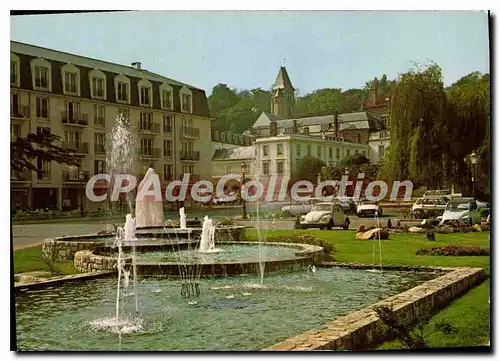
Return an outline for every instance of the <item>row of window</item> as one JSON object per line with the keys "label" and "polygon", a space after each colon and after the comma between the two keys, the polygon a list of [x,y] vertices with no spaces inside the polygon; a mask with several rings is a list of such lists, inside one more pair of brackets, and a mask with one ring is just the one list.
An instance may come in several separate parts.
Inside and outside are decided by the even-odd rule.
{"label": "row of window", "polygon": [[[50,64],[47,60],[38,58],[32,61],[33,87],[35,90],[46,91],[52,91],[51,80],[51,69]],[[72,64],[66,64],[62,69],[63,92],[67,95],[80,96],[80,70]],[[94,69],[89,74],[89,78],[91,94],[91,98],[99,100],[107,100],[106,83],[106,75],[98,69]],[[116,97],[116,102],[130,104],[130,88],[131,84],[130,79],[121,74],[114,77],[114,82]],[[145,79],[141,79],[138,84],[139,98],[140,106],[153,107],[153,86],[151,82]],[[171,110],[173,110],[173,88],[167,83],[163,83],[159,88],[161,100],[161,108]],[[192,92],[185,86],[180,90],[181,112],[192,113]],[[10,79],[13,86],[20,86],[20,64],[17,56],[11,55]]]}
{"label": "row of window", "polygon": [[[37,170],[38,168],[37,177],[38,180],[50,180],[51,172],[51,163],[45,160],[37,159]],[[103,174],[107,172],[106,168],[106,164],[104,160],[94,160],[94,174]],[[174,179],[173,174],[173,164],[164,164],[163,181],[171,181]],[[79,169],[81,169],[81,165],[77,165],[68,168],[64,171],[67,171],[69,176],[69,180],[79,180]],[[194,174],[194,167],[191,165],[184,165],[182,169],[183,169],[183,173],[187,173]],[[21,172],[11,171],[11,178],[21,178]]]}
{"label": "row of window", "polygon": [[[87,115],[81,112],[80,102],[72,101],[65,101],[65,110],[62,115],[64,122],[74,122],[79,121],[84,125],[89,123],[84,121],[88,118]],[[49,99],[44,97],[36,97],[36,117],[39,119],[49,119]],[[153,113],[149,112],[141,112],[139,125],[141,130],[150,130],[148,131],[158,130],[153,125]],[[105,105],[94,105],[94,120],[95,124],[105,127]],[[16,92],[11,95],[12,109],[12,115],[22,117],[23,115],[19,114],[20,110],[19,96]],[[173,128],[173,121],[171,115],[163,114],[163,131],[166,133],[171,133]],[[189,118],[183,118],[182,123],[182,130],[193,129],[193,119]],[[129,113],[128,109],[118,109],[118,114],[122,114],[127,118]],[[190,133],[196,133],[199,137],[199,131]]]}
{"label": "row of window", "polygon": [[[270,145],[262,145],[262,152],[264,157],[268,157],[270,154]],[[281,143],[276,144],[277,156],[284,156],[283,149],[283,144]],[[296,144],[296,157],[299,158],[302,156],[302,144]],[[321,146],[317,146],[317,157],[321,159],[323,154],[323,149]],[[312,155],[312,150],[311,152],[312,147],[309,143],[306,146],[306,155]],[[328,157],[333,159],[333,147],[328,147]],[[341,158],[340,152],[340,148],[336,148],[336,160]],[[352,150],[346,149],[347,154],[345,155],[349,156]],[[362,155],[366,157],[366,151],[362,151]],[[355,154],[357,154],[359,150],[354,150]]]}

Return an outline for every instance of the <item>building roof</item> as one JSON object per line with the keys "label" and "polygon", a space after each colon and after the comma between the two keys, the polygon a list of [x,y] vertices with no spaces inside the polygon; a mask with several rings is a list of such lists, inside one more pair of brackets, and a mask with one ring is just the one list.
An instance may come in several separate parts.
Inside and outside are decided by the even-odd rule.
{"label": "building roof", "polygon": [[253,126],[253,128],[264,127],[268,127],[271,121],[277,121],[286,119],[268,112],[262,112],[261,114],[255,122]]}
{"label": "building roof", "polygon": [[170,84],[181,86],[186,86],[192,88],[202,90],[198,88],[151,72],[143,69],[137,69],[132,66],[128,66],[91,58],[79,55],[72,54],[56,50],[19,42],[11,41],[11,51],[15,53],[24,54],[36,57],[39,57],[64,63],[70,63],[87,67],[138,78],[142,78],[153,81],[166,82]]}
{"label": "building roof", "polygon": [[[352,129],[363,129],[380,130],[384,129],[383,123],[370,112],[358,112],[354,113],[338,114],[339,126],[339,130]],[[325,116],[319,116],[303,118],[289,119],[277,120],[278,128],[288,128],[293,126],[293,121],[296,120],[298,126],[307,126],[327,124],[334,124],[334,115],[327,115]],[[253,128],[269,127],[270,120],[266,122],[266,119],[261,115],[254,124]]]}
{"label": "building roof", "polygon": [[236,161],[237,160],[252,159],[255,155],[253,146],[246,146],[242,147],[227,149],[217,149],[214,153],[213,158],[212,156],[212,161],[227,161],[232,160]]}
{"label": "building roof", "polygon": [[336,141],[333,136],[328,136],[324,139],[319,135],[295,134],[279,134],[276,136],[268,136],[257,138],[256,140],[256,144],[269,142],[292,141],[301,141],[308,142],[306,141],[323,142],[329,144],[335,143],[344,144],[348,144],[352,146],[365,148],[368,145],[364,144],[350,141],[344,138],[338,138]]}
{"label": "building roof", "polygon": [[285,67],[281,66],[274,85],[272,90],[282,89],[286,89],[295,90],[291,82]]}

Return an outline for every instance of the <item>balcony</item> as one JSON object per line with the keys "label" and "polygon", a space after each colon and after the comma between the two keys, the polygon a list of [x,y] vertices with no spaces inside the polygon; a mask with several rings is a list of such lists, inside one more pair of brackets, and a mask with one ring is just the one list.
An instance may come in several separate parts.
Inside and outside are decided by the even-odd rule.
{"label": "balcony", "polygon": [[139,133],[142,134],[159,134],[160,132],[160,124],[154,123],[152,123],[147,126],[143,126],[143,124],[140,124]]}
{"label": "balcony", "polygon": [[30,108],[31,107],[27,106],[18,105],[16,110],[16,107],[11,107],[11,117],[15,118],[24,119],[30,119],[31,115],[30,112]]}
{"label": "balcony", "polygon": [[[90,176],[90,171],[80,170],[76,167],[72,168],[74,169],[63,169],[62,174],[62,181],[65,183],[79,183],[86,182],[89,180]],[[80,172],[82,172],[83,176],[83,180],[80,180]]]}
{"label": "balcony", "polygon": [[168,158],[172,158],[172,154],[173,155],[171,150],[165,150],[164,148],[163,156]]}
{"label": "balcony", "polygon": [[62,111],[64,112],[61,112],[61,122],[64,126],[65,125],[88,126],[88,114],[82,113],[77,113],[75,112],[71,113],[66,111]]}
{"label": "balcony", "polygon": [[198,151],[181,151],[180,154],[180,160],[185,161],[199,161],[200,159],[200,152]]}
{"label": "balcony", "polygon": [[102,144],[95,143],[94,146],[94,153],[97,154],[105,154],[105,146],[106,145]]}
{"label": "balcony", "polygon": [[31,171],[27,171],[29,170],[21,172],[17,171],[11,171],[11,173],[10,178],[11,182],[30,182],[31,180]]}
{"label": "balcony", "polygon": [[145,159],[157,159],[161,158],[161,150],[158,148],[142,148],[141,150],[140,148],[139,154],[140,158]]}
{"label": "balcony", "polygon": [[181,137],[188,138],[199,138],[200,131],[199,128],[189,127],[184,127],[184,125],[181,129]]}
{"label": "balcony", "polygon": [[94,122],[95,126],[101,128],[105,128],[105,118],[101,116],[94,116]]}
{"label": "balcony", "polygon": [[62,148],[68,151],[78,154],[88,154],[89,152],[89,145],[88,143],[74,142],[70,142],[64,141],[62,144]]}

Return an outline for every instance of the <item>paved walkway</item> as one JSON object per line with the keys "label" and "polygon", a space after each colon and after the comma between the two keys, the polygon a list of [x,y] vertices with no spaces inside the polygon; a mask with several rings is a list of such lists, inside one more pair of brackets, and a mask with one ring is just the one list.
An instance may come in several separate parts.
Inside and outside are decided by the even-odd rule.
{"label": "paved walkway", "polygon": [[[88,221],[62,222],[58,223],[52,222],[44,224],[40,223],[12,225],[14,250],[33,246],[41,243],[44,239],[54,237],[65,236],[74,236],[83,234],[96,233],[105,230],[112,231],[113,227],[108,220],[97,220],[92,222]],[[350,216],[351,223],[349,229],[356,229],[361,223],[367,227],[376,225],[374,218],[364,218],[360,219],[355,216]],[[274,223],[274,229],[287,229],[292,230],[294,226],[294,220],[276,220]],[[260,224],[261,229],[273,229],[273,222],[270,220],[262,220]],[[258,225],[253,221],[237,221],[249,227],[255,227]],[[385,226],[387,222],[387,218],[381,218],[381,224]],[[112,221],[117,225],[120,221]]]}

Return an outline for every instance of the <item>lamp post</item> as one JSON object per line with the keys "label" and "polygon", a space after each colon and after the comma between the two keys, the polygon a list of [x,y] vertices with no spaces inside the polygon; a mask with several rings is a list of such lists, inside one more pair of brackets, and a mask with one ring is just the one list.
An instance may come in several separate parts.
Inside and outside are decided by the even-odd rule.
{"label": "lamp post", "polygon": [[243,190],[245,179],[245,174],[247,167],[247,166],[245,162],[242,162],[241,164],[241,168],[242,178],[240,186],[240,198],[242,202],[242,219],[247,219],[246,204],[246,203],[243,197]]}
{"label": "lamp post", "polygon": [[84,174],[81,170],[79,173],[79,179],[81,183],[82,181],[83,187],[80,191],[80,209],[81,217],[84,217],[84,204],[83,206],[84,198],[83,196],[84,192]]}
{"label": "lamp post", "polygon": [[478,158],[475,152],[473,152],[470,156],[471,163],[473,166],[472,184],[473,192],[473,196],[474,200],[476,198],[475,191],[475,183],[476,169],[476,165],[478,162]]}
{"label": "lamp post", "polygon": [[[345,166],[344,172],[347,177],[347,180],[350,180],[348,179],[349,173],[349,169],[346,167]],[[341,195],[347,197],[349,196],[348,188],[347,184],[345,190],[347,194]]]}

